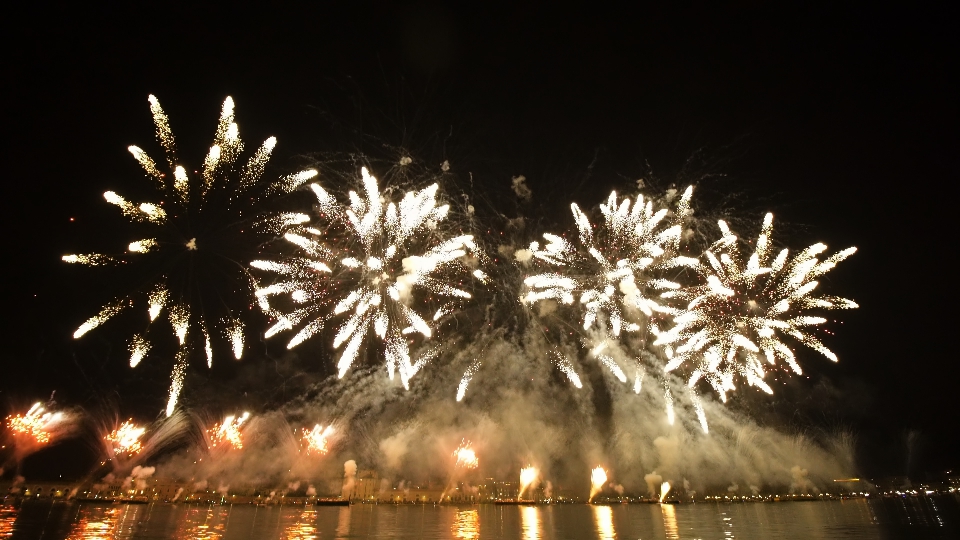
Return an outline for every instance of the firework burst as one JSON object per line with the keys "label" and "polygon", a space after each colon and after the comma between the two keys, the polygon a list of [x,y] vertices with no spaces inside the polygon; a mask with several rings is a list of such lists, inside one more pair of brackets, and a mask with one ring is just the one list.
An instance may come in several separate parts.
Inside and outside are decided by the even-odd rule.
{"label": "firework burst", "polygon": [[243,442],[242,431],[245,424],[250,419],[250,413],[246,412],[239,416],[230,415],[224,418],[223,422],[216,424],[211,428],[207,430],[208,446],[211,451],[217,448],[231,448],[239,450],[243,448]]}
{"label": "firework burst", "polygon": [[462,441],[460,445],[456,450],[453,455],[456,459],[456,466],[465,469],[476,469],[479,465],[479,460],[469,441]]}
{"label": "firework burst", "polygon": [[537,468],[532,466],[528,466],[521,469],[520,474],[520,486],[517,498],[518,501],[522,499],[523,494],[529,489],[535,488],[539,478],[539,472]]}
{"label": "firework burst", "polygon": [[[673,209],[663,206],[655,210],[655,202],[638,195],[635,200],[627,198],[620,200],[614,191],[600,208],[603,219],[600,225],[594,226],[575,202],[571,207],[578,232],[577,240],[571,241],[553,234],[544,234],[545,246],[535,241],[529,247],[529,256],[550,267],[552,271],[528,276],[524,280],[526,291],[522,299],[526,305],[549,301],[575,307],[582,316],[582,332],[600,332],[607,339],[617,340],[624,334],[643,335],[652,317],[669,317],[675,310],[659,298],[664,291],[679,289],[681,284],[663,277],[668,271],[683,267],[697,266],[697,260],[679,253],[683,219],[688,214],[692,187],[685,191]],[[608,368],[623,383],[628,378],[620,366],[605,352],[606,343],[602,340],[591,352],[593,357]],[[561,360],[559,365],[575,385],[580,381],[570,364]]]}
{"label": "firework burst", "polygon": [[601,466],[599,466],[591,470],[591,486],[590,495],[588,501],[592,501],[595,496],[601,492],[608,478],[607,473]]}
{"label": "firework burst", "polygon": [[145,328],[129,340],[129,363],[134,368],[152,351],[152,332],[165,317],[170,325],[160,325],[173,333],[178,345],[166,413],[171,416],[183,386],[187,364],[193,352],[202,350],[211,368],[215,350],[222,342],[237,360],[243,355],[245,330],[243,316],[250,311],[254,284],[246,269],[246,254],[287,226],[307,219],[305,215],[289,213],[269,213],[257,210],[256,202],[276,192],[289,192],[316,174],[312,169],[269,182],[260,181],[277,140],[270,136],[245,163],[240,161],[243,146],[234,117],[234,101],[229,97],[225,99],[213,141],[200,170],[190,171],[180,163],[169,122],[157,99],[151,95],[149,101],[158,139],[163,148],[170,173],[164,173],[145,151],[135,145],[127,148],[149,177],[157,197],[155,202],[134,203],[113,191],[104,192],[105,201],[117,207],[131,223],[131,234],[137,235],[122,254],[74,254],[62,256],[65,262],[94,266],[125,265],[129,272],[148,272],[147,287],[111,301],[77,329],[73,336],[77,339],[128,308],[143,308]]}
{"label": "firework burst", "polygon": [[[296,224],[283,237],[304,254],[281,262],[261,260],[253,261],[250,266],[279,276],[279,280],[261,288],[256,293],[263,309],[276,318],[276,323],[265,333],[268,338],[279,332],[300,327],[286,347],[293,348],[317,333],[332,319],[344,320],[337,329],[332,344],[340,352],[337,364],[338,376],[342,378],[358,357],[366,337],[372,334],[382,343],[388,372],[391,380],[398,371],[404,386],[438,350],[428,348],[415,361],[411,356],[411,344],[423,343],[433,337],[439,324],[457,308],[457,302],[472,298],[464,282],[485,281],[487,276],[476,267],[477,248],[471,235],[447,235],[442,223],[448,216],[450,206],[437,201],[438,184],[407,192],[396,201],[380,189],[376,178],[362,168],[363,195],[349,191],[349,204],[343,205],[317,183],[309,185],[317,199],[318,223]],[[289,309],[277,308],[276,296],[288,299]]]}
{"label": "firework burst", "polygon": [[334,430],[332,425],[324,427],[318,424],[309,430],[303,428],[303,432],[301,441],[304,452],[308,455],[326,455],[329,450],[329,438],[333,435]]}
{"label": "firework burst", "polygon": [[67,421],[67,417],[64,413],[47,411],[42,404],[38,402],[31,407],[26,414],[18,414],[7,416],[6,423],[8,428],[16,440],[23,440],[28,445],[45,445],[52,440],[54,431],[62,424]]}
{"label": "firework burst", "polygon": [[131,457],[141,452],[143,445],[141,440],[147,428],[133,424],[132,419],[124,422],[118,427],[104,437],[105,442],[112,452],[111,457],[126,458]]}
{"label": "firework burst", "polygon": [[705,283],[661,295],[687,303],[673,316],[673,326],[659,334],[653,345],[662,346],[669,361],[663,370],[669,372],[686,366],[689,374],[688,383],[691,388],[704,378],[724,401],[727,392],[735,390],[735,378],[743,378],[747,384],[772,393],[764,378],[766,371],[783,361],[796,374],[802,373],[793,351],[782,339],[787,336],[835,361],[838,357],[811,334],[811,329],[828,321],[817,314],[827,310],[856,308],[857,304],[848,299],[817,294],[818,278],[855,252],[857,248],[849,248],[820,260],[827,247],[821,243],[814,244],[792,257],[786,248],[771,258],[772,214],[767,214],[753,251],[745,261],[740,255],[737,238],[723,221],[718,224],[724,236],[704,253],[709,264],[700,267]]}

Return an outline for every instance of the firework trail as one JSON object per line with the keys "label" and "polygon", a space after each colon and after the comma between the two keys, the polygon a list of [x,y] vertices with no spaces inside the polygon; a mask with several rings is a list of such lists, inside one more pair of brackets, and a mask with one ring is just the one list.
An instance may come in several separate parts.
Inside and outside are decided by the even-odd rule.
{"label": "firework trail", "polygon": [[225,346],[237,360],[243,355],[246,331],[242,316],[249,311],[254,284],[245,267],[246,253],[290,225],[307,219],[305,215],[292,213],[268,213],[257,209],[257,203],[268,195],[291,191],[317,173],[307,170],[269,183],[260,181],[277,140],[270,136],[245,163],[239,160],[243,147],[234,117],[234,101],[228,96],[224,102],[213,142],[200,170],[191,172],[180,163],[169,122],[157,99],[151,95],[149,101],[158,139],[163,148],[170,173],[162,173],[156,162],[137,146],[127,148],[142,167],[155,189],[156,202],[135,203],[112,191],[104,192],[105,201],[115,206],[131,221],[131,234],[137,235],[122,254],[74,254],[62,256],[64,262],[94,266],[125,265],[129,272],[149,272],[148,287],[111,301],[73,333],[77,339],[128,308],[143,308],[145,329],[129,338],[130,367],[138,365],[152,350],[150,335],[165,317],[179,345],[165,414],[172,415],[183,386],[188,361],[195,350],[203,350],[210,368],[216,349]]}
{"label": "firework trail", "polygon": [[661,332],[654,330],[657,335],[654,345],[662,347],[669,361],[664,369],[667,373],[687,366],[689,374],[688,384],[692,389],[700,379],[705,379],[722,400],[726,401],[726,393],[735,389],[735,377],[742,377],[749,384],[772,394],[772,389],[764,380],[766,365],[773,367],[780,361],[785,362],[794,373],[802,373],[793,351],[782,339],[787,336],[837,362],[837,356],[811,334],[811,328],[824,323],[826,319],[810,312],[857,308],[857,304],[848,299],[817,294],[818,278],[855,252],[857,248],[848,248],[821,260],[820,255],[828,249],[823,243],[814,244],[790,258],[788,249],[784,249],[771,259],[772,214],[767,214],[752,254],[744,261],[739,252],[737,238],[723,221],[718,222],[724,236],[705,252],[708,264],[700,267],[705,283],[668,292],[662,295],[686,303],[675,314],[670,328]]}
{"label": "firework trail", "polygon": [[598,466],[591,471],[591,488],[588,502],[592,501],[595,496],[602,490],[608,478],[606,472],[602,467]]}
{"label": "firework trail", "polygon": [[[411,358],[410,342],[424,343],[432,337],[440,324],[457,308],[457,303],[473,296],[462,284],[466,281],[486,281],[486,275],[477,268],[477,248],[471,235],[447,235],[441,225],[448,215],[450,206],[437,201],[438,184],[404,193],[398,202],[391,199],[391,191],[381,191],[376,178],[362,168],[363,195],[349,191],[349,204],[342,204],[317,183],[309,185],[317,199],[318,223],[306,222],[292,226],[283,237],[304,254],[281,262],[262,260],[252,261],[251,267],[278,275],[279,280],[256,291],[262,308],[278,320],[266,333],[266,337],[300,326],[286,347],[293,348],[317,333],[332,319],[345,319],[336,331],[332,345],[340,352],[337,364],[338,375],[341,379],[357,359],[366,337],[372,333],[381,341],[390,379],[397,371],[406,389],[410,380],[438,350],[429,348],[416,360]],[[279,296],[288,302],[274,300]]]}

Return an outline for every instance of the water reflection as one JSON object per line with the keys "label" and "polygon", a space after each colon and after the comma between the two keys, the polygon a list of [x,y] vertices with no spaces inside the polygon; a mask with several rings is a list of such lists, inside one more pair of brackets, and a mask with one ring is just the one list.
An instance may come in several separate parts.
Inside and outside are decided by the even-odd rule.
{"label": "water reflection", "polygon": [[337,540],[345,538],[350,534],[350,507],[348,506],[340,507],[338,519],[338,523],[336,531],[336,538]]}
{"label": "water reflection", "polygon": [[66,540],[105,540],[116,537],[119,521],[127,508],[126,506],[98,507],[88,507],[81,507],[76,523]]}
{"label": "water reflection", "polygon": [[314,540],[318,538],[318,531],[316,525],[316,511],[314,507],[306,507],[295,522],[286,528],[284,538],[287,540]]}
{"label": "water reflection", "polygon": [[535,506],[523,506],[521,509],[521,523],[524,540],[538,540],[541,536],[541,527],[539,509]]}
{"label": "water reflection", "polygon": [[176,534],[176,538],[186,540],[219,540],[223,535],[225,531],[227,518],[229,513],[229,507],[219,506],[204,508],[191,508],[186,511]]}
{"label": "water reflection", "polygon": [[13,505],[0,504],[0,538],[5,538],[13,536],[13,529],[17,514],[17,510]]}
{"label": "water reflection", "polygon": [[665,538],[670,539],[680,539],[676,517],[676,510],[674,506],[669,504],[662,504],[660,505],[663,517],[664,525]]}
{"label": "water reflection", "polygon": [[468,510],[458,510],[454,521],[453,532],[455,538],[474,540],[479,538],[479,515],[478,511],[474,509]]}
{"label": "water reflection", "polygon": [[610,506],[602,505],[604,506],[596,505],[593,508],[599,536],[600,540],[613,540],[617,538],[615,529],[613,523],[612,514],[612,510]]}

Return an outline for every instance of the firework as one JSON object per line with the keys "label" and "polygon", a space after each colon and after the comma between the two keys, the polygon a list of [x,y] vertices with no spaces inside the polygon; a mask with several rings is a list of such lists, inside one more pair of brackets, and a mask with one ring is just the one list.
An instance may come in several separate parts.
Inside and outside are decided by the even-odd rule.
{"label": "firework", "polygon": [[456,466],[466,469],[476,469],[479,465],[479,460],[469,441],[462,441],[460,445],[453,454],[456,459]]}
{"label": "firework", "polygon": [[311,430],[303,429],[302,444],[307,455],[325,455],[328,451],[329,437],[333,434],[334,430],[332,425],[326,427],[316,424]]}
{"label": "firework", "polygon": [[[643,334],[651,317],[671,315],[675,309],[659,300],[663,291],[679,289],[681,284],[664,277],[666,271],[697,265],[697,260],[679,254],[683,218],[688,214],[692,188],[687,188],[674,209],[649,201],[639,194],[635,201],[628,198],[620,200],[614,191],[600,208],[603,220],[596,228],[575,202],[571,207],[578,232],[575,242],[547,232],[543,237],[546,243],[534,242],[529,246],[530,255],[552,271],[528,276],[524,280],[526,291],[522,299],[527,304],[549,301],[574,306],[582,318],[581,327],[584,332],[601,332],[605,339],[618,339],[624,334]],[[606,345],[601,341],[591,355],[609,369],[622,383],[628,379],[622,369],[610,356],[600,353]],[[575,385],[580,380],[566,362],[564,371]]]}
{"label": "firework", "polygon": [[143,448],[141,438],[147,430],[143,427],[133,424],[132,419],[124,422],[116,429],[103,438],[113,452],[113,456],[118,457],[128,457],[139,453]]}
{"label": "firework", "polygon": [[212,145],[199,171],[189,172],[178,160],[175,141],[167,117],[156,98],[150,95],[149,102],[159,141],[164,150],[169,173],[163,173],[145,151],[136,146],[127,148],[151,181],[157,196],[156,202],[132,202],[113,191],[104,192],[105,201],[117,207],[132,223],[138,237],[127,245],[126,252],[118,255],[92,254],[63,255],[64,262],[93,266],[122,265],[149,273],[147,288],[110,302],[77,329],[73,337],[79,338],[128,308],[143,307],[145,330],[132,336],[129,343],[130,365],[135,368],[151,351],[150,333],[162,320],[161,314],[166,311],[169,327],[179,343],[166,410],[168,417],[172,414],[183,386],[187,363],[193,350],[204,350],[208,367],[212,365],[215,343],[222,341],[237,360],[243,355],[245,327],[240,317],[248,310],[254,286],[245,268],[245,255],[266,238],[305,218],[299,214],[269,213],[258,211],[255,203],[270,193],[290,191],[315,175],[316,171],[305,171],[268,183],[260,181],[276,143],[275,137],[268,138],[245,163],[239,161],[243,146],[234,117],[234,102],[229,96],[224,102]]}
{"label": "firework", "polygon": [[591,489],[588,501],[592,501],[595,496],[602,490],[607,480],[607,473],[600,465],[591,471]]}
{"label": "firework", "polygon": [[[337,362],[338,376],[342,378],[356,360],[366,337],[372,333],[383,345],[388,374],[392,378],[397,371],[404,386],[436,351],[432,348],[416,360],[411,359],[410,342],[415,339],[425,341],[433,337],[439,323],[453,310],[457,302],[473,297],[461,284],[464,280],[485,281],[483,271],[469,267],[477,251],[471,235],[446,235],[440,225],[448,217],[449,205],[439,204],[437,197],[438,185],[407,192],[397,202],[391,199],[389,191],[381,192],[376,178],[362,168],[363,196],[351,190],[348,204],[341,204],[317,183],[309,186],[317,198],[320,224],[304,223],[293,225],[283,237],[304,255],[281,262],[258,260],[251,263],[252,267],[278,275],[279,281],[260,288],[256,293],[263,309],[278,319],[265,336],[300,327],[286,347],[293,348],[318,332],[332,319],[345,319],[336,331],[332,347],[341,351]],[[290,300],[291,309],[278,309],[270,298],[280,295]]]}
{"label": "firework", "polygon": [[686,306],[676,311],[671,328],[657,334],[654,345],[661,346],[669,360],[664,369],[667,373],[686,365],[689,373],[688,384],[692,389],[700,379],[705,379],[725,402],[727,392],[735,389],[735,378],[742,377],[750,385],[772,393],[764,378],[767,369],[782,361],[796,374],[802,373],[793,351],[782,339],[787,336],[835,361],[838,357],[811,334],[811,329],[826,322],[825,318],[810,313],[827,310],[856,308],[857,304],[848,299],[817,294],[818,278],[855,252],[857,248],[849,248],[821,260],[820,256],[828,249],[823,243],[814,244],[791,258],[786,248],[771,258],[772,214],[767,214],[752,254],[744,261],[739,252],[737,238],[723,221],[718,222],[723,235],[704,255],[709,264],[699,268],[705,278],[703,284],[665,293],[661,296],[684,302]]}
{"label": "firework", "polygon": [[534,466],[527,466],[529,467],[522,468],[520,474],[520,488],[518,493],[517,500],[521,500],[524,493],[537,482],[539,476],[539,472]]}
{"label": "firework", "polygon": [[659,499],[659,503],[663,503],[664,499],[671,489],[671,484],[665,481],[661,485],[661,493]]}
{"label": "firework", "polygon": [[250,417],[248,411],[239,416],[229,415],[220,423],[216,424],[207,431],[211,450],[218,447],[226,448],[231,447],[238,450],[243,448],[242,432],[242,428],[245,423]]}
{"label": "firework", "polygon": [[49,443],[52,437],[51,432],[60,424],[66,420],[66,415],[61,412],[48,412],[39,401],[31,407],[26,414],[9,415],[6,420],[7,426],[16,438],[26,438],[31,444],[43,445]]}

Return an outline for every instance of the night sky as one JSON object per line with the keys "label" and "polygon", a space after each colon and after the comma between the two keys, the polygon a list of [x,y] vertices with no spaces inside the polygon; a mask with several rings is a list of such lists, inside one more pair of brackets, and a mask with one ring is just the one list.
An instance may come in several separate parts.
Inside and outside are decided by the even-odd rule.
{"label": "night sky", "polygon": [[828,344],[842,359],[836,366],[811,351],[800,353],[808,378],[770,399],[768,406],[785,425],[840,426],[857,433],[862,466],[870,475],[921,474],[958,466],[957,390],[960,373],[956,343],[956,183],[959,171],[956,18],[935,8],[765,8],[760,3],[743,2],[722,10],[698,2],[669,13],[546,7],[448,9],[438,4],[357,4],[351,8],[279,11],[230,5],[135,12],[97,7],[23,7],[5,15],[0,73],[2,83],[4,268],[0,411],[44,399],[56,389],[59,404],[91,407],[106,397],[147,418],[161,410],[168,380],[164,369],[131,375],[118,333],[74,343],[69,334],[104,301],[88,269],[66,266],[58,260],[90,235],[109,234],[117,213],[101,199],[106,188],[131,193],[147,184],[125,147],[137,143],[159,160],[146,98],[155,93],[168,113],[186,162],[201,163],[224,96],[235,98],[239,127],[249,149],[272,134],[280,140],[270,170],[292,173],[309,153],[396,148],[469,170],[492,201],[509,201],[510,176],[525,175],[536,199],[524,212],[559,228],[569,226],[569,202],[589,206],[651,172],[662,181],[697,181],[706,205],[734,193],[745,218],[775,212],[779,241],[797,248],[822,240],[834,251],[855,244],[861,250],[824,280],[828,291],[857,300],[862,309],[837,315]]}

